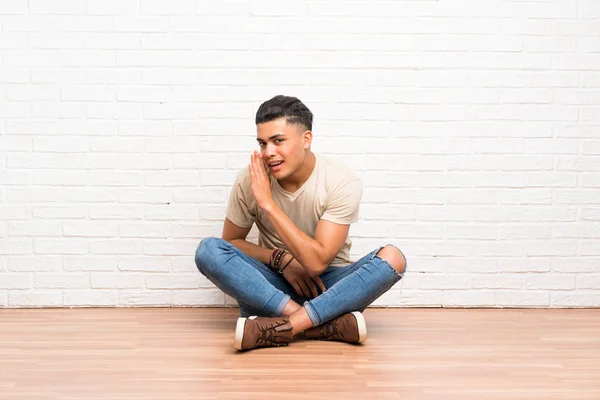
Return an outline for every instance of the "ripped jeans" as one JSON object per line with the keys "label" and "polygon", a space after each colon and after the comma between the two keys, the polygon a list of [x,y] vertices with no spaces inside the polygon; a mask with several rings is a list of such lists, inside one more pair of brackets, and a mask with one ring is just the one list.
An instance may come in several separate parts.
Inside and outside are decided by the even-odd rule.
{"label": "ripped jeans", "polygon": [[248,256],[231,244],[219,238],[210,237],[202,240],[196,251],[195,258],[196,265],[200,272],[224,292],[238,301],[241,315],[245,317],[253,315],[274,317],[280,316],[290,299],[300,305],[304,306],[315,327],[345,313],[353,311],[361,311],[387,291],[403,277],[386,261],[380,258],[377,254],[382,247],[371,252],[362,258],[344,267],[329,267],[320,276],[327,290],[314,299],[299,296],[283,276],[272,271],[269,267],[258,260]]}

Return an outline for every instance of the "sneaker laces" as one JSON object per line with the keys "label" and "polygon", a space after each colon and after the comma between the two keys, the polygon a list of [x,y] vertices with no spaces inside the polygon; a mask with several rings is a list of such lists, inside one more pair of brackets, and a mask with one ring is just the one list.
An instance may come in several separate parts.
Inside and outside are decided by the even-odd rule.
{"label": "sneaker laces", "polygon": [[285,346],[285,343],[276,343],[275,339],[277,336],[276,328],[280,326],[284,325],[288,322],[285,320],[281,321],[277,321],[273,324],[268,324],[264,326],[259,325],[258,328],[262,336],[257,337],[256,345],[261,345],[265,344],[271,346],[275,346],[279,347],[281,346]]}
{"label": "sneaker laces", "polygon": [[343,333],[338,329],[336,322],[331,321],[326,323],[321,327],[320,338],[322,340],[329,340],[333,338],[338,339],[345,340]]}

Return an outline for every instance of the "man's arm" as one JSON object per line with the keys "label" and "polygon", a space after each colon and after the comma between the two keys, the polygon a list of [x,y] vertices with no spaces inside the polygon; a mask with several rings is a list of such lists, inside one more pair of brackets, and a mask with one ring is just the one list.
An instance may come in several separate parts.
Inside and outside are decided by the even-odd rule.
{"label": "man's arm", "polygon": [[262,157],[255,151],[251,157],[250,174],[252,186],[252,190],[256,203],[268,217],[281,240],[296,259],[313,277],[321,274],[327,268],[346,240],[349,230],[349,224],[338,224],[325,220],[320,220],[315,230],[314,239],[302,232],[280,208],[273,199],[271,190],[270,181],[267,175]]}
{"label": "man's arm", "polygon": [[236,225],[227,218],[225,218],[222,235],[222,239],[232,244],[248,256],[255,258],[268,265],[272,251],[268,249],[258,246],[246,240],[247,236],[251,229],[252,228],[242,228]]}
{"label": "man's arm", "polygon": [[297,227],[291,220],[279,207],[274,201],[268,206],[263,209],[277,232],[281,240],[292,254],[307,271],[312,275],[318,275],[322,274],[341,249],[348,235],[350,225],[338,224],[325,220],[320,220],[316,227],[314,239],[307,235]]}
{"label": "man's arm", "polygon": [[[284,262],[288,261],[289,265],[283,273],[284,278],[290,283],[298,295],[309,297],[318,297],[317,286],[323,293],[326,289],[325,286],[318,276],[311,277],[309,272],[296,260],[292,260],[290,255],[290,258],[282,260]],[[259,260],[268,266],[272,251],[261,247],[247,241],[246,238],[251,228],[243,228],[239,227],[226,218],[224,224],[222,238],[232,244],[239,249],[245,254]]]}

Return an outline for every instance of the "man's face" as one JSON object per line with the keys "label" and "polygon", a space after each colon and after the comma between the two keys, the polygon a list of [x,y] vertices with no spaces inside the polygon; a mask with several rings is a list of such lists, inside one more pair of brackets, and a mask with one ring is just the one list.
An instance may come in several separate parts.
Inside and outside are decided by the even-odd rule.
{"label": "man's face", "polygon": [[292,124],[288,124],[285,118],[275,120],[263,123],[257,124],[257,139],[262,157],[267,165],[270,172],[276,179],[281,180],[286,178],[293,174],[304,162],[305,154],[305,150],[309,148],[310,142],[310,131],[303,131],[302,125]]}

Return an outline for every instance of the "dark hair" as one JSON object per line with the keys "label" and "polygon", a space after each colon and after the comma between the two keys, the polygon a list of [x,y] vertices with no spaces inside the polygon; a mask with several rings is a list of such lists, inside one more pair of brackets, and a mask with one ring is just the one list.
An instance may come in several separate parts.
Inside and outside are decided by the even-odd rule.
{"label": "dark hair", "polygon": [[313,115],[306,105],[301,102],[298,98],[288,96],[278,95],[261,104],[256,113],[256,124],[273,121],[274,120],[285,117],[288,123],[301,125],[308,130],[312,130]]}

